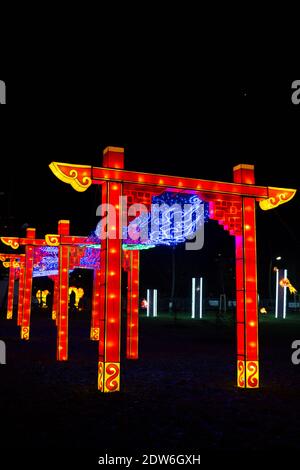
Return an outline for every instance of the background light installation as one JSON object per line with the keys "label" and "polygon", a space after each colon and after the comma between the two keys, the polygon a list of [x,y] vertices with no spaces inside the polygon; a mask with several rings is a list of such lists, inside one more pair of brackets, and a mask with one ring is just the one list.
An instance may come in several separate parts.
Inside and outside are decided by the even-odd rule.
{"label": "background light installation", "polygon": [[49,294],[50,293],[49,290],[41,290],[39,289],[36,293],[36,297],[38,301],[40,307],[45,308],[47,308],[47,297]]}
{"label": "background light installation", "polygon": [[79,307],[79,303],[82,298],[83,298],[84,294],[84,290],[83,288],[79,288],[72,286],[70,287],[69,288],[69,295],[70,297],[73,292],[75,295],[75,300],[74,307],[77,308]]}
{"label": "background light installation", "polygon": [[157,305],[158,297],[158,293],[156,289],[148,289],[147,292],[147,317],[152,317],[156,318],[158,316]]}
{"label": "background light installation", "polygon": [[203,278],[193,278],[192,281],[192,319],[200,318],[201,320],[203,317]]}
{"label": "background light installation", "polygon": [[[75,268],[94,269],[94,280],[92,310],[91,340],[99,341],[99,329],[97,308],[98,306],[99,288],[100,250],[100,241],[93,231],[89,237],[72,237],[66,241],[70,242],[69,263],[69,273],[72,273]],[[41,277],[48,276],[53,280],[54,284],[52,315],[52,320],[58,321],[57,311],[59,302],[58,281],[58,277],[60,268],[59,261],[59,250],[57,245],[54,246],[44,246],[34,249],[34,264],[33,277]],[[55,237],[52,239],[55,241]]]}
{"label": "background light installation", "polygon": [[[68,235],[69,221],[60,221],[58,227],[58,235],[46,235],[45,239],[35,239],[35,229],[27,229],[26,238],[8,237],[0,237],[3,243],[15,249],[21,245],[25,246],[25,254],[17,255],[6,255],[1,260],[5,266],[15,268],[15,273],[19,279],[18,308],[18,316],[17,323],[21,328],[21,339],[29,340],[32,292],[32,281],[34,277],[41,277],[48,276],[54,283],[52,319],[56,321],[57,331],[57,360],[67,360],[68,354],[68,310],[69,302],[67,286],[70,271],[76,267],[94,269],[98,274],[94,279],[99,279],[100,244],[95,248],[94,243],[100,240],[93,234],[89,237],[76,237]],[[14,283],[15,278],[12,270],[10,276],[11,280],[8,295],[8,318],[11,319],[12,314]],[[92,321],[91,334],[93,330],[93,325],[99,318],[99,313],[97,309],[97,305],[93,304],[92,311]],[[94,283],[93,294],[96,298],[99,294],[99,284]],[[90,337],[94,340],[99,340],[99,332]],[[45,305],[42,298],[44,293],[38,292],[38,298]],[[6,261],[8,259],[14,260],[12,264]],[[64,315],[59,314],[63,309]],[[65,283],[60,282],[65,278]],[[62,257],[62,253],[68,254]]]}
{"label": "background light installation", "polygon": [[29,340],[30,332],[31,305],[32,297],[32,285],[34,262],[34,254],[36,247],[46,246],[46,240],[36,239],[36,232],[35,228],[27,228],[25,238],[13,237],[1,237],[1,242],[15,250],[21,246],[25,246],[25,254],[19,257],[23,257],[20,269],[20,286],[22,290],[19,289],[18,321],[18,324],[21,328],[21,338],[25,340]]}
{"label": "background light installation", "polygon": [[126,259],[127,257],[128,262],[127,266],[128,278],[127,310],[127,348],[126,350],[128,359],[138,359],[139,350],[138,349],[139,317],[139,279],[140,257],[139,250],[132,250],[125,254]]}
{"label": "background light installation", "polygon": [[288,278],[288,271],[285,269],[281,269],[275,268],[276,282],[275,314],[275,318],[281,318],[286,319],[287,313],[287,295],[288,289],[291,294],[296,294],[297,291]]}
{"label": "background light installation", "polygon": [[21,327],[21,339],[29,340],[30,330],[31,303],[32,299],[32,281],[33,275],[34,253],[34,242],[36,237],[36,233],[35,229],[28,228],[26,234],[27,242],[25,246],[25,265],[24,286],[23,307],[23,311]]}
{"label": "background light installation", "polygon": [[[50,234],[46,235],[45,239],[48,245],[58,247],[59,252],[58,261],[58,272],[59,280],[57,288],[58,293],[55,297],[55,304],[57,308],[56,322],[58,331],[57,336],[57,358],[60,362],[68,360],[68,332],[69,276],[70,268],[82,267],[87,267],[94,270],[94,282],[92,312],[92,322],[90,336],[92,340],[98,341],[100,337],[99,334],[99,326],[101,312],[99,306],[100,291],[101,289],[99,271],[99,245],[94,243],[100,240],[93,234],[89,237],[83,237],[70,235],[70,222],[66,220],[61,220],[58,226],[58,234]],[[81,265],[81,259],[84,259],[84,266]],[[87,255],[87,251],[91,248],[93,249]]]}

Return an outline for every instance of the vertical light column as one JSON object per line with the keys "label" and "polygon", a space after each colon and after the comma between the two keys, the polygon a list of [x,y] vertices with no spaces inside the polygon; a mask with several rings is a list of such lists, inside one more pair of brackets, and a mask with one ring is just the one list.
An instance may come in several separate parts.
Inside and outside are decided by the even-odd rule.
{"label": "vertical light column", "polygon": [[12,320],[13,316],[13,312],[14,292],[15,280],[16,270],[14,266],[14,264],[15,260],[11,259],[10,261],[9,276],[8,288],[7,307],[7,320]]}
{"label": "vertical light column", "polygon": [[[99,357],[103,358],[104,363],[105,351],[104,343],[105,341],[105,325],[106,317],[105,319],[106,301],[106,289],[107,267],[107,239],[106,241],[107,233],[107,227],[103,223],[101,226],[100,241],[101,239],[100,258],[100,284],[99,311]],[[106,204],[108,195],[107,186],[109,185],[105,184],[101,187],[102,191],[102,204]],[[100,383],[99,385],[100,377],[99,378],[100,372],[101,365],[99,360],[98,367],[99,371],[98,378],[98,388],[100,388]]]}
{"label": "vertical light column", "polygon": [[276,269],[276,289],[275,312],[275,318],[279,318],[286,319],[287,311],[287,291],[289,284],[288,275],[288,271],[285,269]]}
{"label": "vertical light column", "polygon": [[202,319],[203,317],[203,278],[193,278],[192,281],[192,319],[196,319],[196,309],[199,314],[199,318]]}
{"label": "vertical light column", "polygon": [[147,317],[150,317],[150,291],[148,288],[147,293]]}
{"label": "vertical light column", "polygon": [[252,198],[243,198],[243,236],[236,236],[236,270],[237,292],[237,324],[238,386],[244,388],[259,388],[259,367],[258,334],[258,307],[257,284],[256,250],[255,207],[255,200]]}
{"label": "vertical light column", "polygon": [[[70,249],[68,245],[64,245],[60,243],[58,249],[59,276],[58,297],[58,304],[57,335],[57,361],[68,361],[68,302],[69,294],[68,295],[69,288],[69,251]],[[70,221],[60,220],[58,226],[58,236],[69,235],[70,231]]]}
{"label": "vertical light column", "polygon": [[18,326],[21,326],[22,322],[23,310],[24,287],[25,264],[25,255],[20,255],[20,262],[19,281],[18,302],[17,323]]}
{"label": "vertical light column", "polygon": [[156,288],[153,292],[153,316],[156,318],[158,316],[157,309],[157,291]]}
{"label": "vertical light column", "polygon": [[[36,230],[32,228],[27,228],[26,235],[27,240],[27,244],[25,248],[25,262],[24,285],[23,308],[21,330],[21,339],[29,340],[30,332],[31,300],[32,302],[32,279],[33,273],[34,251],[34,247],[33,243],[36,236]],[[30,239],[32,239],[32,246],[30,243]]]}
{"label": "vertical light column", "polygon": [[[121,278],[122,256],[122,209],[121,204],[122,190],[122,183],[116,182],[105,182],[102,186],[102,204],[108,204],[107,208],[106,227],[102,226],[100,263],[101,271],[100,319],[100,332],[99,351],[98,374],[98,389],[103,393],[118,392],[120,389],[120,360],[121,298]],[[112,168],[124,168],[124,149],[109,147],[104,152],[104,161],[103,165]]]}
{"label": "vertical light column", "polygon": [[196,279],[194,278],[192,278],[192,319],[195,319],[196,317]]}
{"label": "vertical light column", "polygon": [[203,278],[200,278],[200,297],[199,314],[201,320],[203,317]]}
{"label": "vertical light column", "polygon": [[279,270],[280,269],[276,268],[276,286],[275,303],[275,316],[276,320],[278,318],[278,314],[279,298]]}
{"label": "vertical light column", "polygon": [[[243,388],[259,388],[259,357],[258,334],[258,302],[257,279],[256,227],[255,199],[250,197],[242,197],[242,234],[236,237],[236,279],[237,301],[237,351],[238,387]],[[234,169],[234,182],[238,183],[255,184],[254,171],[254,167],[251,165],[240,165]]]}
{"label": "vertical light column", "polygon": [[244,270],[243,236],[235,236],[236,252],[236,312],[237,334],[237,347],[238,381],[238,387],[245,388],[246,384],[246,372],[245,368],[246,364],[245,337],[245,293]]}
{"label": "vertical light column", "polygon": [[245,325],[246,333],[245,337],[246,341],[246,388],[259,388],[259,358],[258,335],[258,302],[257,279],[257,266],[256,243],[256,226],[255,199],[251,198],[243,198],[244,237],[244,252],[245,290]]}
{"label": "vertical light column", "polygon": [[128,283],[127,306],[127,359],[138,359],[138,351],[139,329],[139,274],[140,258],[140,254],[139,250],[133,250],[129,252],[130,262],[129,260]]}
{"label": "vertical light column", "polygon": [[94,269],[93,293],[92,304],[92,311],[91,324],[90,339],[93,341],[99,341],[100,335],[100,308],[101,300],[100,302],[101,290],[101,269]]}
{"label": "vertical light column", "polygon": [[59,279],[58,275],[53,275],[52,278],[54,284],[53,285],[53,295],[52,314],[52,320],[56,322],[57,325],[58,316],[58,312],[59,294]]}
{"label": "vertical light column", "polygon": [[156,289],[148,289],[147,292],[147,317],[151,317],[151,316],[155,318],[158,316],[157,306],[158,304],[158,294]]}
{"label": "vertical light column", "polygon": [[[286,319],[287,309],[287,287],[286,283],[283,288],[284,289],[283,302],[283,319]],[[285,280],[288,279],[288,272],[285,268],[284,273],[284,278]]]}

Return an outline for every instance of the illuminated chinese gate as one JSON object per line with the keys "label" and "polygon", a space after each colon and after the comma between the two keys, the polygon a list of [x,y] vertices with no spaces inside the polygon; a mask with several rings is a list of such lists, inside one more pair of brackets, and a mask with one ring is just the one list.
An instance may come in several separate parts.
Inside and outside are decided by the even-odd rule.
{"label": "illuminated chinese gate", "polygon": [[[186,192],[199,195],[201,199],[209,203],[210,218],[219,222],[236,240],[237,342],[237,350],[238,388],[259,388],[258,306],[257,283],[256,226],[255,205],[258,200],[261,210],[269,210],[289,201],[294,197],[296,190],[259,186],[255,186],[254,165],[239,165],[234,168],[233,183],[230,183],[128,171],[124,170],[124,148],[108,147],[104,152],[103,167],[98,168],[84,165],[76,165],[53,162],[49,167],[60,180],[71,185],[76,191],[84,192],[93,184],[102,185],[102,204],[111,204],[115,206],[117,218],[115,224],[108,223],[108,236],[101,241],[100,299],[99,303],[100,329],[98,376],[99,389],[104,392],[111,392],[120,390],[120,340],[122,242],[116,235],[120,229],[120,216],[122,209],[119,202],[121,196],[126,195],[130,198],[132,203],[151,203],[151,195],[161,193],[165,191]],[[138,357],[138,307],[139,257],[133,251],[130,255],[129,271],[127,342],[127,357],[134,359]]]}

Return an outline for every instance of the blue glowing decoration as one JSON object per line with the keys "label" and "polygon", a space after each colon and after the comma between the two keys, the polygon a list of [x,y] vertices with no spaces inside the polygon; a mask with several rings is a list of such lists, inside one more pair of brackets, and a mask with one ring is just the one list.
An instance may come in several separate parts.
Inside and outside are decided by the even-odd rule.
{"label": "blue glowing decoration", "polygon": [[209,218],[208,204],[203,202],[198,196],[185,193],[179,193],[170,191],[153,197],[152,202],[151,213],[147,214],[142,214],[129,224],[129,227],[124,229],[125,237],[125,245],[148,245],[155,246],[162,245],[173,246],[193,239],[198,231],[202,228],[204,224]]}
{"label": "blue glowing decoration", "polygon": [[100,269],[100,240],[94,231],[88,238],[86,245],[83,246],[84,250],[84,255],[80,259],[80,263],[78,267],[81,268],[96,269]]}
{"label": "blue glowing decoration", "polygon": [[[76,268],[96,269],[100,269],[100,241],[95,232],[93,232],[88,238],[86,244],[79,247],[74,247],[74,251],[73,264],[70,273]],[[58,275],[58,247],[45,246],[34,249],[34,259],[33,278]]]}
{"label": "blue glowing decoration", "polygon": [[35,248],[34,253],[34,258],[33,277],[39,277],[57,275],[58,273],[58,247],[45,246],[46,247]]}

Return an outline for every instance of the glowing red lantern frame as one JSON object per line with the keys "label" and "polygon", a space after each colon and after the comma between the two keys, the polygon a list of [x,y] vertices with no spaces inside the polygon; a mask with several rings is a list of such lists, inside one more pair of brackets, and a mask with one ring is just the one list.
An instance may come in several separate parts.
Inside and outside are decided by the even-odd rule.
{"label": "glowing red lantern frame", "polygon": [[[69,269],[73,269],[77,264],[79,265],[80,256],[77,252],[71,257],[71,248],[88,245],[89,241],[88,237],[73,236],[69,235],[70,227],[70,222],[62,220],[58,224],[58,234],[52,235],[53,234],[46,235],[44,239],[38,239],[35,237],[36,229],[32,228],[28,228],[26,232],[26,237],[22,238],[16,237],[1,237],[2,242],[13,249],[17,249],[21,246],[25,246],[25,254],[6,254],[0,255],[0,259],[3,263],[4,267],[10,268],[9,279],[7,319],[12,319],[13,305],[13,299],[15,276],[15,269],[20,268],[19,283],[18,310],[18,319],[17,323],[21,328],[21,339],[25,340],[29,340],[30,332],[30,327],[33,273],[34,259],[34,250],[36,247],[49,246],[57,246],[59,251],[58,262],[58,275],[54,275],[50,276],[54,282],[52,317],[56,321],[57,329],[57,359],[65,362],[68,358],[68,306],[69,294],[68,290],[69,278]],[[98,341],[100,332],[99,324],[100,322],[100,309],[98,308],[100,287],[99,279],[100,277],[100,269],[94,269],[94,280],[92,314],[91,335],[91,340]]]}
{"label": "glowing red lantern frame", "polygon": [[[70,221],[66,220],[61,220],[58,224],[58,234],[50,234],[46,235],[45,239],[47,246],[57,246],[59,251],[58,260],[58,278],[57,291],[55,288],[55,296],[54,301],[57,312],[56,317],[56,322],[58,330],[57,335],[57,358],[60,362],[68,360],[68,313],[69,291],[69,272],[70,268],[74,268],[74,264],[76,264],[76,260],[70,260],[71,255],[70,251],[72,247],[77,247],[88,244],[88,237],[74,236],[70,235]],[[99,305],[100,285],[99,281],[100,273],[100,269],[94,269],[94,283],[93,294],[92,313],[91,340],[98,341],[100,332],[100,312]]]}
{"label": "glowing red lantern frame", "polygon": [[19,284],[18,311],[18,325],[21,324],[23,297],[24,270],[24,261],[25,255],[0,254],[0,260],[5,268],[9,268],[8,294],[7,299],[7,313],[6,318],[11,321],[13,317],[15,282],[18,272]]}
{"label": "glowing red lantern frame", "polygon": [[[254,166],[241,164],[234,168],[234,182],[230,183],[129,171],[124,170],[124,148],[108,147],[104,152],[103,167],[98,168],[84,165],[76,165],[54,162],[49,166],[56,177],[72,186],[76,191],[84,192],[93,184],[102,185],[102,204],[109,203],[115,205],[118,222],[120,213],[119,198],[134,191],[158,193],[165,191],[187,191],[197,194],[204,200],[210,202],[210,218],[219,222],[236,240],[236,280],[237,302],[237,352],[238,388],[259,388],[258,306],[257,301],[256,213],[255,208],[257,200],[262,210],[269,210],[289,201],[294,197],[296,190],[259,186],[255,185]],[[121,240],[109,237],[102,241],[101,252],[100,337],[99,347],[98,385],[101,392],[111,392],[120,390],[120,328],[121,306],[121,275],[122,257]],[[138,286],[138,256],[130,252],[130,262],[128,316],[128,358],[138,358],[138,301],[134,301]],[[113,229],[119,230],[118,226]]]}

